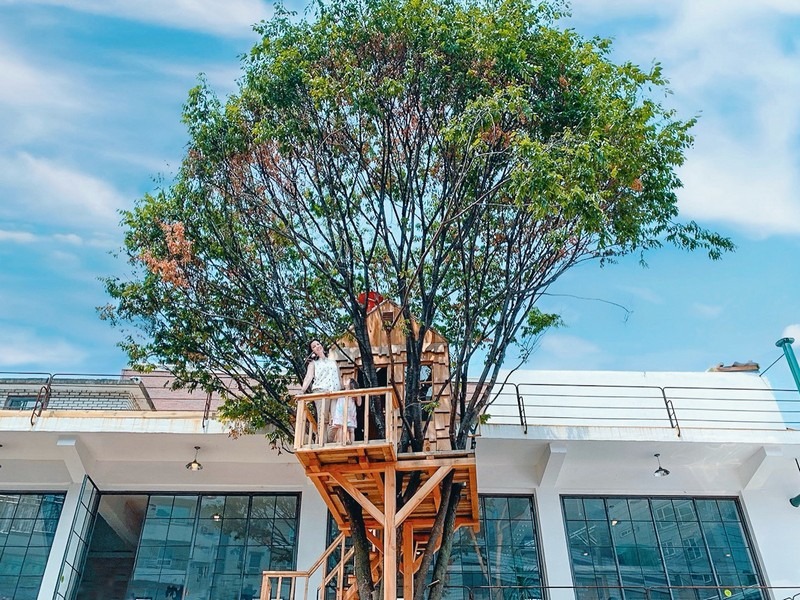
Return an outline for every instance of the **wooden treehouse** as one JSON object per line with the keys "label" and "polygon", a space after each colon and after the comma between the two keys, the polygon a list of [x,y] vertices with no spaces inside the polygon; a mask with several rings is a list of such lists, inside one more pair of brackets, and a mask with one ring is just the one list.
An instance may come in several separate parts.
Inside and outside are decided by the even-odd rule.
{"label": "wooden treehouse", "polygon": [[[371,568],[374,583],[382,580],[384,599],[412,598],[415,573],[419,570],[422,553],[427,546],[441,499],[440,483],[452,471],[455,481],[465,484],[457,510],[455,527],[479,527],[475,452],[451,450],[448,432],[450,399],[448,343],[437,333],[429,330],[425,336],[422,357],[423,371],[422,391],[430,400],[438,395],[439,403],[427,424],[424,452],[398,453],[401,430],[400,403],[404,397],[404,378],[406,362],[405,341],[397,305],[383,300],[366,315],[374,362],[380,376],[382,387],[298,396],[294,445],[295,455],[327,505],[341,533],[308,571],[268,571],[263,574],[261,600],[308,598],[309,581],[315,576],[320,580],[315,597],[324,598],[327,590],[336,589],[336,600],[358,599],[358,590],[352,572],[353,551],[346,543],[351,531],[340,493],[348,494],[362,507],[368,538],[372,543]],[[364,398],[358,411],[358,431],[349,445],[332,432],[327,422],[317,423],[309,407],[316,401],[327,413],[329,405],[342,397]],[[356,376],[363,362],[352,334],[345,334],[330,352],[345,379]],[[398,505],[398,481],[416,472],[421,477],[416,492],[402,506]],[[402,590],[397,590],[398,564],[402,578]],[[330,569],[330,556],[336,556],[338,564]],[[377,424],[376,416],[381,416],[383,434]]]}

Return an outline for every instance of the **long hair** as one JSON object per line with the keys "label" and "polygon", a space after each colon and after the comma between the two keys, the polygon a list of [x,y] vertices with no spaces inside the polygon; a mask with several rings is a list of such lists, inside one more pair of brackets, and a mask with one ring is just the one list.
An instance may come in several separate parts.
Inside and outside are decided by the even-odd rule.
{"label": "long hair", "polygon": [[306,363],[310,363],[313,359],[315,361],[319,359],[318,355],[310,348],[316,342],[320,343],[323,347],[323,352],[325,357],[328,358],[328,350],[324,346],[319,339],[315,338],[308,342],[307,346],[310,353],[306,359]]}

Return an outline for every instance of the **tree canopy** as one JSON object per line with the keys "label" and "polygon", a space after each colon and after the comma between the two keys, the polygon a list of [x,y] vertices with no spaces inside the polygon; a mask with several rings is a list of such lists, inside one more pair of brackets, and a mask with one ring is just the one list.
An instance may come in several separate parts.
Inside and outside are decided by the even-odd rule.
{"label": "tree canopy", "polygon": [[[479,392],[494,383],[510,348],[527,357],[536,338],[559,317],[538,311],[537,300],[564,271],[584,261],[605,261],[671,244],[716,258],[733,247],[729,240],[678,217],[676,190],[681,186],[676,172],[691,142],[692,119],[683,120],[656,100],[667,84],[658,65],[648,69],[610,60],[610,42],[558,27],[561,4],[528,0],[325,0],[305,19],[276,8],[275,17],[255,27],[263,38],[244,59],[237,93],[221,101],[203,80],[190,94],[183,117],[190,135],[186,155],[174,181],[139,200],[133,210],[124,213],[125,254],[133,267],[132,277],[106,280],[112,301],[103,314],[116,323],[133,325],[123,344],[134,364],[169,363],[181,384],[219,391],[227,397],[222,414],[249,427],[269,427],[274,438],[290,435],[287,381],[302,378],[308,339],[330,339],[352,326],[365,360],[366,380],[375,385],[360,293],[374,290],[403,307],[406,324],[415,318],[420,331],[407,327],[406,447],[419,449],[425,412],[417,395],[422,337],[432,327],[451,342],[453,406],[451,439],[455,448],[464,448],[488,398]],[[484,386],[467,388],[467,375]]]}

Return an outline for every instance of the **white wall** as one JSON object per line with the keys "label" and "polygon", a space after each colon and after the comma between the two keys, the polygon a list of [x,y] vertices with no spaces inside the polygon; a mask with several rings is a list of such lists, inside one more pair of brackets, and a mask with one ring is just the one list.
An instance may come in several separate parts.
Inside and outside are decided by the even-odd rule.
{"label": "white wall", "polygon": [[790,505],[787,500],[800,492],[800,475],[786,471],[787,483],[782,485],[778,483],[771,487],[754,491],[743,491],[742,496],[742,506],[763,572],[766,585],[776,587],[788,586],[785,594],[781,589],[772,595],[778,599],[793,595],[800,592],[800,536],[800,509]]}

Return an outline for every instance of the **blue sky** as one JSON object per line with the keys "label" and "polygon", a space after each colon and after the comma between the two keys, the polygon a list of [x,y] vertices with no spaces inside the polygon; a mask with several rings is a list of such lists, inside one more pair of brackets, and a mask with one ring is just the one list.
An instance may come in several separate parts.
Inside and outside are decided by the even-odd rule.
{"label": "blue sky", "polygon": [[[270,4],[259,0],[0,0],[0,371],[115,373],[125,365],[125,357],[115,345],[121,335],[96,317],[95,307],[106,302],[99,276],[123,273],[126,265],[110,253],[121,244],[118,210],[131,207],[135,199],[155,187],[154,179],[172,177],[187,139],[180,118],[181,106],[201,71],[221,96],[234,90],[240,56],[257,40],[249,25],[271,15]],[[614,57],[644,65],[661,61],[673,92],[664,101],[686,118],[699,114],[695,143],[680,174],[686,187],[679,193],[682,215],[733,237],[739,249],[719,262],[669,249],[647,255],[648,268],[639,267],[637,256],[608,267],[585,266],[568,273],[551,291],[542,308],[562,312],[566,326],[545,335],[530,368],[700,371],[721,362],[756,360],[765,367],[781,354],[773,343],[785,334],[800,338],[800,317],[796,302],[800,286],[800,119],[800,3],[795,0],[669,0],[657,3],[640,0],[575,0],[566,24],[585,34],[614,37]],[[776,386],[789,387],[792,381],[783,360],[767,374]]]}

